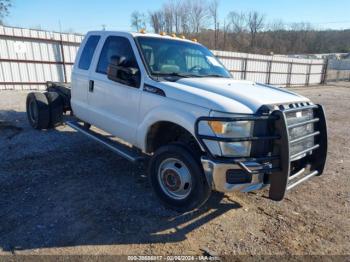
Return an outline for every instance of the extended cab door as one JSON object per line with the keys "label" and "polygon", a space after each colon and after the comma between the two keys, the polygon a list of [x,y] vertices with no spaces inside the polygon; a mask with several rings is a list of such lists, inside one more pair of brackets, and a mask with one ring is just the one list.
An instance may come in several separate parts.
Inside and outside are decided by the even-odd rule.
{"label": "extended cab door", "polygon": [[108,79],[107,74],[108,67],[113,57],[125,57],[134,68],[139,68],[130,40],[126,36],[110,35],[106,37],[98,59],[96,61],[94,69],[91,72],[90,77],[93,83],[90,83],[90,88],[88,94],[88,101],[91,115],[91,119],[90,123],[130,143],[134,144],[136,140],[136,133],[138,122],[139,107],[141,94],[140,87],[140,82],[137,87]]}
{"label": "extended cab door", "polygon": [[82,44],[77,56],[72,73],[72,80],[71,101],[71,105],[73,109],[74,114],[79,118],[83,120],[88,122],[89,114],[88,96],[88,92],[90,77],[90,69],[94,56],[96,49],[101,38],[102,37],[98,35],[91,34],[87,35]]}

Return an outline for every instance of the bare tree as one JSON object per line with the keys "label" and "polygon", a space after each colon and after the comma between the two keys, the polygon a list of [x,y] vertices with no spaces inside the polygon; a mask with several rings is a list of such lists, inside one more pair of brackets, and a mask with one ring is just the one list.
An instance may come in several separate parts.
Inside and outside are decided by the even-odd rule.
{"label": "bare tree", "polygon": [[12,4],[11,2],[13,1],[9,0],[0,0],[0,24],[4,23],[3,22],[2,20],[7,14],[8,16],[9,11],[9,7],[10,8]]}
{"label": "bare tree", "polygon": [[232,40],[231,44],[233,48],[237,49],[241,49],[245,47],[246,45],[246,38],[247,22],[247,18],[246,14],[242,13],[235,12],[231,12],[227,15],[228,25],[228,29],[231,33],[231,40]]}
{"label": "bare tree", "polygon": [[184,5],[185,1],[177,0],[171,0],[170,3],[170,7],[172,11],[173,15],[174,30],[177,34],[181,32],[181,16],[183,11],[184,11],[181,7]]}
{"label": "bare tree", "polygon": [[308,50],[313,49],[309,47],[310,43],[313,43],[314,37],[314,30],[310,23],[302,22],[298,23],[293,23],[290,25],[289,40],[290,46],[290,50],[293,50],[294,52],[305,53],[309,53],[310,51]]}
{"label": "bare tree", "polygon": [[183,1],[179,7],[178,12],[179,12],[179,16],[180,32],[184,34],[188,34],[190,32],[191,28],[190,23],[191,23],[190,14],[191,5],[189,2],[185,1]]}
{"label": "bare tree", "polygon": [[269,23],[266,27],[264,34],[264,43],[262,43],[264,47],[262,47],[271,51],[269,52],[280,53],[285,53],[287,49],[287,46],[285,42],[286,34],[287,36],[286,29],[286,25],[282,20],[278,19],[276,19]]}
{"label": "bare tree", "polygon": [[265,21],[265,16],[261,14],[260,14],[256,11],[252,11],[248,13],[247,18],[247,23],[250,33],[250,46],[253,50],[255,48],[256,44],[256,40],[258,32],[263,29]]}
{"label": "bare tree", "polygon": [[208,16],[207,7],[208,6],[206,1],[202,0],[191,0],[190,3],[190,15],[192,19],[191,20],[193,27],[193,28],[192,32],[198,34],[200,30],[205,24],[205,18]]}
{"label": "bare tree", "polygon": [[[350,48],[348,44],[350,41],[350,29],[340,31],[328,30],[322,31],[316,30],[308,23],[300,23],[286,24],[280,20],[267,21],[264,15],[254,11],[245,13],[233,12],[229,12],[223,23],[219,23],[218,8],[219,0],[167,0],[163,6],[159,9],[150,11],[146,19],[143,13],[138,12],[134,12],[131,17],[131,21],[132,27],[138,30],[145,27],[147,21],[151,28],[158,34],[162,31],[173,32],[177,34],[183,34],[188,37],[196,37],[202,43],[210,48],[233,51],[246,52],[252,52],[264,54],[269,54],[272,52],[280,54],[288,54],[344,52],[350,52]],[[10,3],[12,0],[0,0],[0,14],[4,15],[7,11],[8,7],[4,8],[3,3]]]}
{"label": "bare tree", "polygon": [[163,6],[163,12],[165,25],[165,29],[168,33],[172,33],[173,31],[174,24],[173,9],[172,5],[169,3],[168,3]]}
{"label": "bare tree", "polygon": [[214,24],[214,46],[215,50],[217,48],[218,36],[218,12],[219,0],[212,0],[209,5],[209,11],[210,15],[213,20]]}
{"label": "bare tree", "polygon": [[141,13],[137,11],[134,11],[131,15],[131,26],[137,31],[139,31],[141,29],[146,29],[146,17],[144,13]]}
{"label": "bare tree", "polygon": [[246,15],[244,13],[230,12],[227,17],[229,24],[232,29],[233,32],[236,33],[243,33],[247,25],[246,19]]}
{"label": "bare tree", "polygon": [[182,0],[171,0],[165,3],[159,11],[153,11],[149,12],[149,18],[150,24],[153,29],[156,33],[163,31],[170,33],[174,32],[178,34],[185,34],[189,33],[190,24],[191,24],[190,18],[191,6],[188,1]]}
{"label": "bare tree", "polygon": [[162,11],[154,11],[149,13],[150,20],[150,24],[153,29],[155,33],[159,33],[163,31],[165,31],[165,25],[164,16]]}
{"label": "bare tree", "polygon": [[276,19],[274,20],[268,24],[266,29],[268,29],[270,31],[282,31],[286,30],[286,25],[283,20],[279,19]]}
{"label": "bare tree", "polygon": [[224,20],[223,27],[223,43],[222,50],[226,50],[227,35],[228,35],[230,25],[228,25],[230,24],[225,21],[227,20]]}

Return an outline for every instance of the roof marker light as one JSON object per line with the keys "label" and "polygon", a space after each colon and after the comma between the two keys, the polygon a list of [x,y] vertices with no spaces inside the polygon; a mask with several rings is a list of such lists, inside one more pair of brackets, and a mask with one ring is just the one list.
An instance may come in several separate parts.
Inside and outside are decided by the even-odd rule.
{"label": "roof marker light", "polygon": [[198,42],[196,38],[195,38],[191,40],[194,42]]}
{"label": "roof marker light", "polygon": [[174,32],[171,36],[174,38],[176,38],[177,37],[175,33]]}
{"label": "roof marker light", "polygon": [[141,29],[139,32],[142,34],[146,34],[146,30],[145,29]]}
{"label": "roof marker light", "polygon": [[161,37],[162,36],[166,36],[167,35],[166,32],[160,32]]}
{"label": "roof marker light", "polygon": [[182,39],[186,39],[186,38],[183,34],[180,38]]}

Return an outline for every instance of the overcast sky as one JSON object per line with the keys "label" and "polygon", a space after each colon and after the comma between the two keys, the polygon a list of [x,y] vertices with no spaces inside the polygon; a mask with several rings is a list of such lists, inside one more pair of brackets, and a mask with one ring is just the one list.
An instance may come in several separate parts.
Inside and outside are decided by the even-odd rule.
{"label": "overcast sky", "polygon": [[[126,1],[114,0],[14,0],[13,6],[10,11],[10,15],[5,19],[5,23],[12,26],[25,27],[40,27],[44,29],[58,31],[60,22],[62,29],[66,31],[71,29],[74,31],[84,33],[90,30],[101,29],[104,24],[108,30],[131,30],[130,23],[130,14],[135,10],[146,12],[157,9],[166,1],[162,0],[132,0]],[[350,0],[264,0],[221,0],[219,10],[221,24],[229,11],[245,11],[256,10],[264,14],[269,21],[281,19],[286,23],[297,22],[309,22],[319,29],[324,29],[328,28],[337,29],[346,29],[350,28]]]}

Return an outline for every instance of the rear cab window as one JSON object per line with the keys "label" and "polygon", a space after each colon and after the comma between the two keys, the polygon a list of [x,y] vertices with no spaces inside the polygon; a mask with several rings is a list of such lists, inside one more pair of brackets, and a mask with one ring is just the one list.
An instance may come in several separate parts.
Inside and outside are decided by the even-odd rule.
{"label": "rear cab window", "polygon": [[94,53],[100,39],[100,36],[96,35],[91,35],[86,42],[86,43],[83,50],[79,60],[78,67],[80,69],[85,70],[89,70],[92,60]]}

